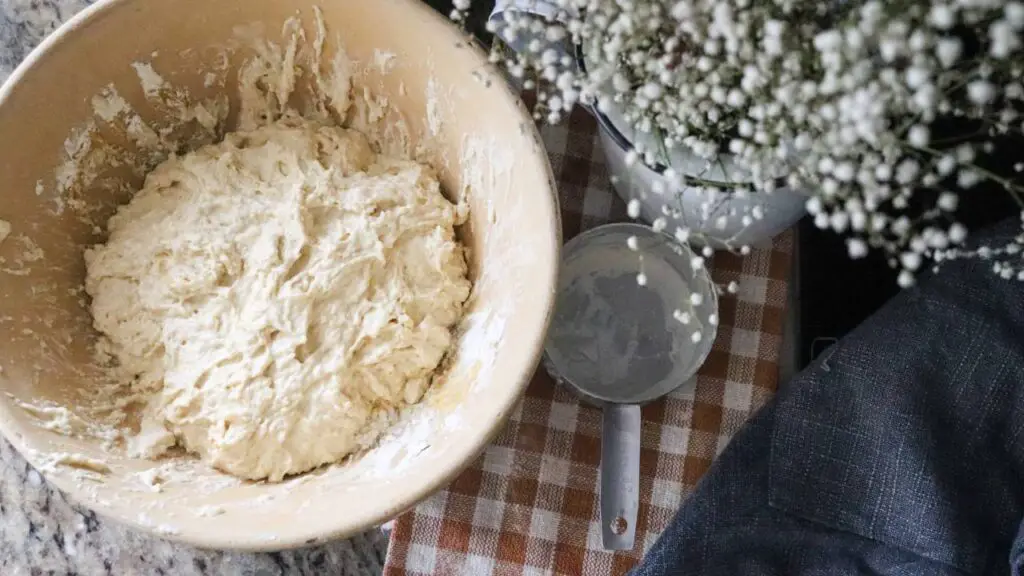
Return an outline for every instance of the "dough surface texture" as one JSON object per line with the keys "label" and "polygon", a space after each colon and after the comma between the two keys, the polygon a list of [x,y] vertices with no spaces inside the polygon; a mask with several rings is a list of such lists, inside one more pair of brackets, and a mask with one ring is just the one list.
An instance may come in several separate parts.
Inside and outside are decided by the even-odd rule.
{"label": "dough surface texture", "polygon": [[327,464],[372,445],[401,409],[420,400],[453,341],[452,328],[460,318],[471,287],[463,251],[453,231],[465,218],[465,210],[444,198],[432,169],[410,161],[377,156],[361,133],[289,116],[267,126],[227,135],[224,141],[164,162],[147,176],[143,189],[108,221],[109,241],[86,251],[87,280],[95,326],[103,335],[100,344],[145,403],[139,433],[128,438],[129,454],[154,458],[177,444],[220,470],[244,478],[277,480]]}

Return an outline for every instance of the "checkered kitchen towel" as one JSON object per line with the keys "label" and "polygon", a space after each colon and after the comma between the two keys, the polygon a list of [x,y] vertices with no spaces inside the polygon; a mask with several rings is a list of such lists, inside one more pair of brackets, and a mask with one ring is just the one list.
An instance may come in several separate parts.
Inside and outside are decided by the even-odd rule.
{"label": "checkered kitchen towel", "polygon": [[[505,429],[479,459],[446,488],[395,521],[384,571],[385,575],[414,574],[470,575],[487,574],[553,574],[600,576],[626,573],[664,530],[681,503],[746,419],[776,391],[779,353],[792,251],[792,232],[777,237],[772,247],[753,251],[747,256],[715,255],[711,275],[718,283],[739,282],[739,294],[720,297],[720,324],[713,350],[695,383],[642,408],[643,423],[639,514],[634,551],[612,553],[602,549],[598,502],[601,413],[552,380],[541,367],[535,375],[522,402]],[[587,113],[578,109],[566,124],[542,130],[560,186],[564,238],[569,238],[595,225],[627,219],[625,207],[611,189],[594,122]]]}

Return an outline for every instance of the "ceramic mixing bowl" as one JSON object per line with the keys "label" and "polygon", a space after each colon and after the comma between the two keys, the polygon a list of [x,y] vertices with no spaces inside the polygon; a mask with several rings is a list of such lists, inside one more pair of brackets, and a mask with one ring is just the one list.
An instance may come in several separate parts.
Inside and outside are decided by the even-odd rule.
{"label": "ceramic mixing bowl", "polygon": [[[11,229],[0,245],[0,428],[8,440],[53,483],[81,503],[106,516],[165,537],[205,547],[275,550],[342,537],[382,523],[421,501],[450,480],[480,453],[515,407],[538,362],[554,301],[560,240],[557,199],[545,150],[518,99],[461,32],[418,0],[335,0],[322,4],[322,28],[310,3],[292,0],[111,0],[93,5],[57,31],[29,56],[0,90],[0,217]],[[406,412],[375,448],[355,459],[276,483],[241,482],[210,469],[186,454],[155,461],[128,458],[104,443],[89,408],[96,400],[101,373],[94,358],[95,334],[83,290],[83,248],[103,240],[104,221],[139,188],[144,173],[119,159],[133,144],[124,140],[135,121],[158,126],[169,110],[159,98],[188,104],[229,98],[228,125],[238,116],[238,69],[251,54],[248,42],[265,37],[289,57],[287,35],[299,31],[308,49],[321,37],[324,67],[343,48],[354,76],[353,96],[372,95],[381,108],[362,112],[385,126],[392,117],[405,119],[405,145],[435,166],[448,196],[469,201],[469,221],[459,232],[468,247],[474,291],[450,364],[418,407]],[[155,135],[187,143],[190,135],[169,130]],[[194,127],[211,121],[198,107]],[[297,79],[299,89],[312,83],[308,76]]]}

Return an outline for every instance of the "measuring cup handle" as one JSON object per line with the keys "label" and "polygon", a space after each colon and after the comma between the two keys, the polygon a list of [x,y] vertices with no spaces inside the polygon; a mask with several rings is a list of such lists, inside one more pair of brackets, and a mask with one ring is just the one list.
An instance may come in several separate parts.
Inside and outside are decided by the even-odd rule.
{"label": "measuring cup handle", "polygon": [[641,415],[639,406],[626,404],[607,404],[603,407],[600,503],[603,547],[608,550],[631,550],[634,545],[637,518],[640,465]]}

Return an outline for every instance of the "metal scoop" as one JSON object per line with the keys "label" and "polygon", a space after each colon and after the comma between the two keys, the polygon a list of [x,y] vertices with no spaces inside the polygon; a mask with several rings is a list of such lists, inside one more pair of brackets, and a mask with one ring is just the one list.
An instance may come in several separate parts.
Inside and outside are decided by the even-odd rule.
{"label": "metal scoop", "polygon": [[603,544],[608,551],[633,549],[638,508],[639,466],[641,430],[640,405],[658,398],[687,383],[705,361],[715,336],[715,322],[708,319],[717,312],[717,294],[705,268],[692,268],[693,252],[673,238],[637,224],[610,224],[586,231],[564,246],[556,310],[545,346],[544,366],[557,381],[567,384],[603,409],[600,506]]}

